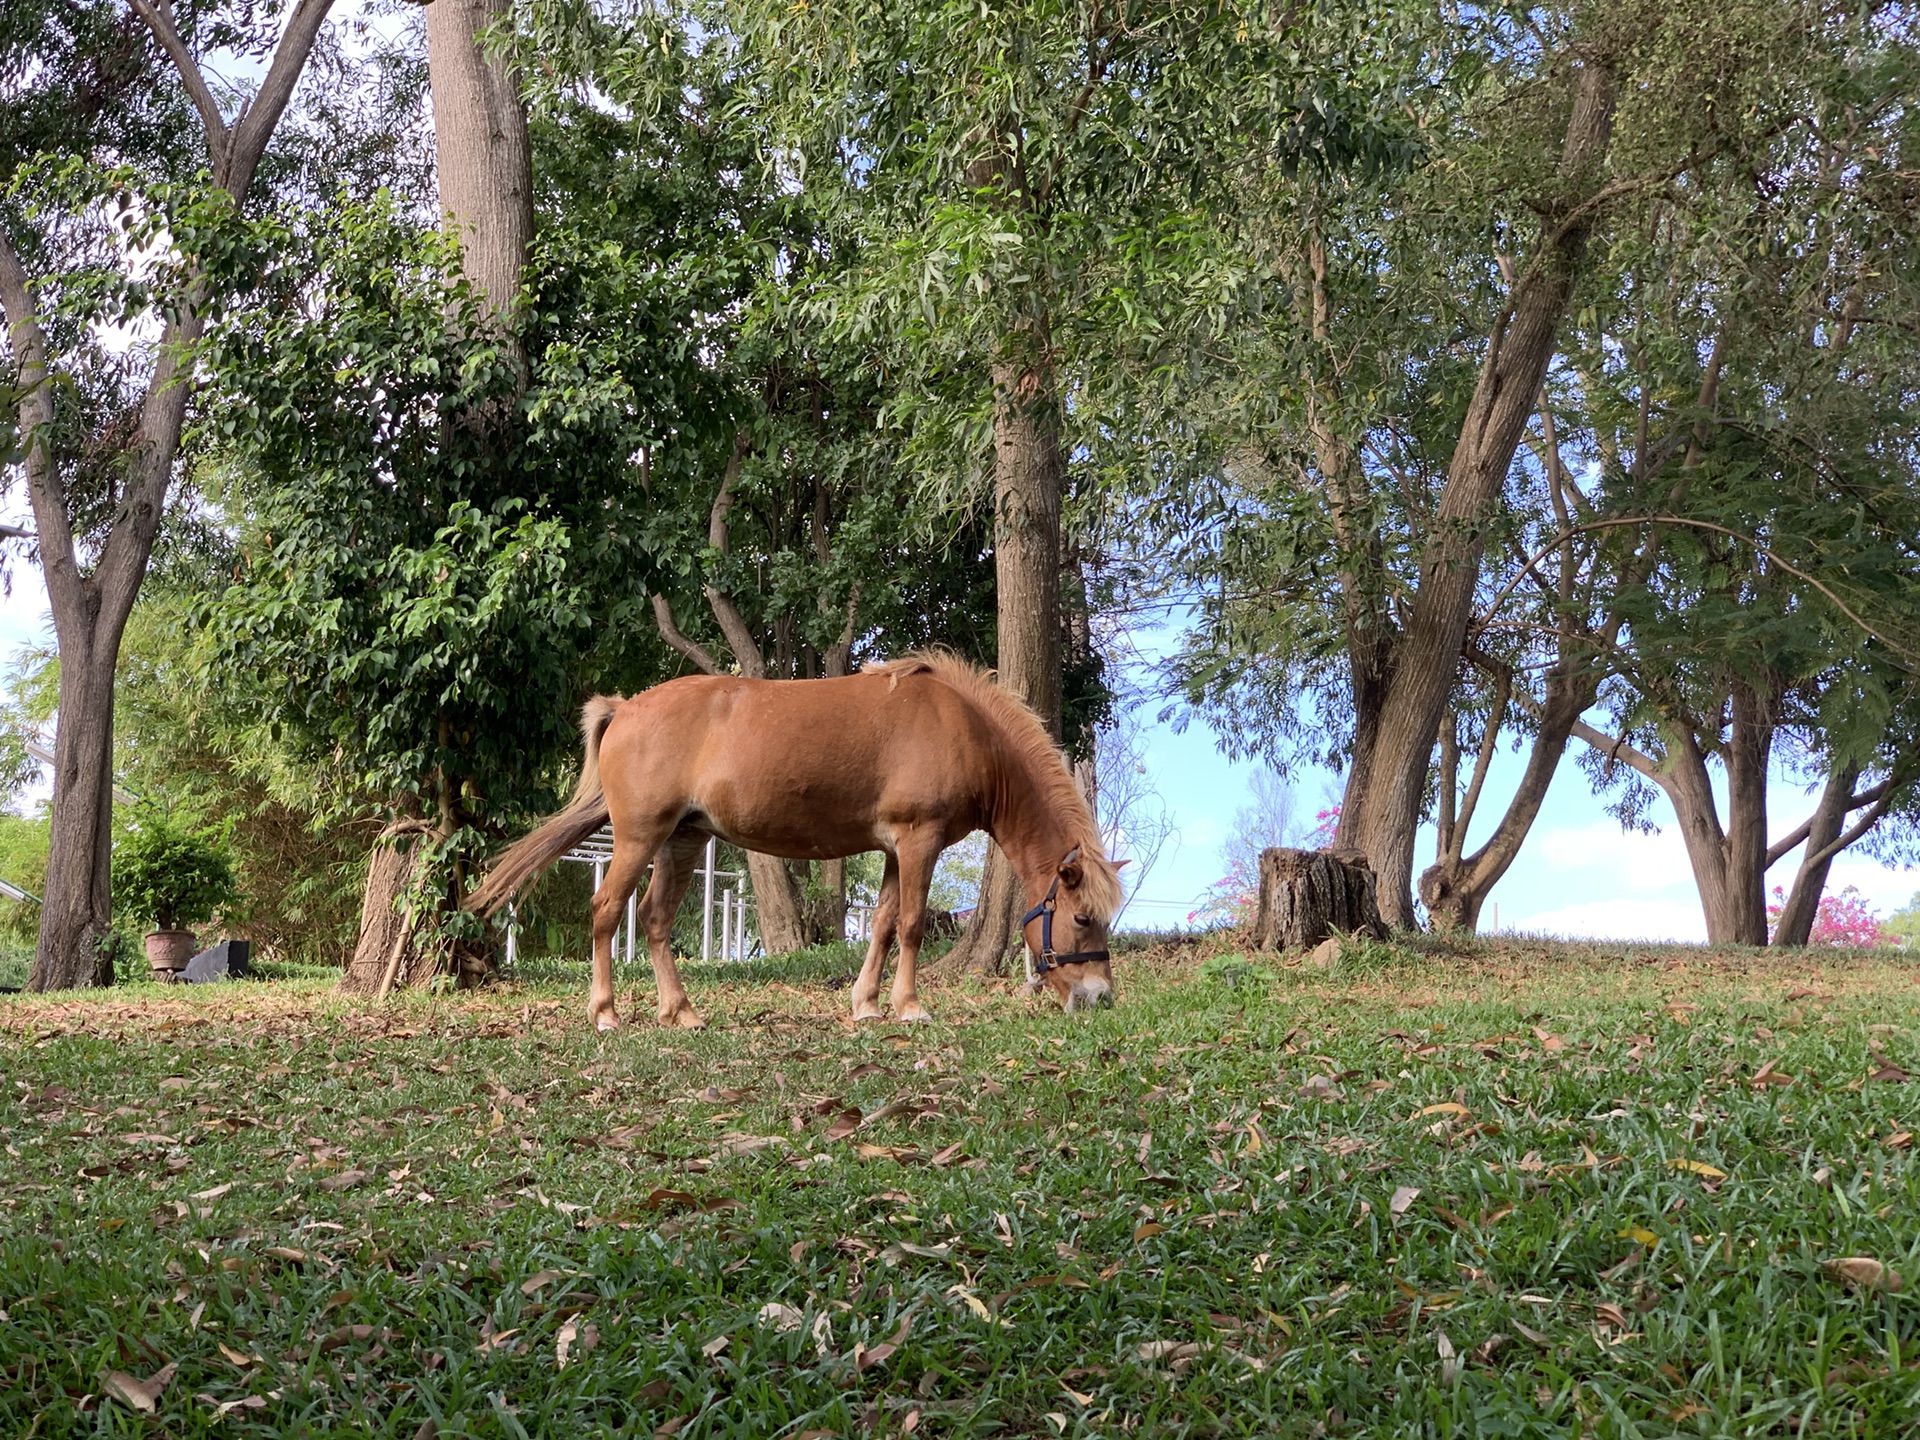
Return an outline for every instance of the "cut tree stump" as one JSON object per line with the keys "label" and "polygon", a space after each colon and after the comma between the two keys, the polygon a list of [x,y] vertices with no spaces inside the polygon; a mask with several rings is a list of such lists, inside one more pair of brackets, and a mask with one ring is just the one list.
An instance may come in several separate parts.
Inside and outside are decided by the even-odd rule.
{"label": "cut tree stump", "polygon": [[1361,855],[1271,847],[1260,855],[1258,900],[1250,943],[1259,950],[1309,950],[1337,933],[1367,933],[1384,939],[1388,931],[1377,910],[1373,874]]}

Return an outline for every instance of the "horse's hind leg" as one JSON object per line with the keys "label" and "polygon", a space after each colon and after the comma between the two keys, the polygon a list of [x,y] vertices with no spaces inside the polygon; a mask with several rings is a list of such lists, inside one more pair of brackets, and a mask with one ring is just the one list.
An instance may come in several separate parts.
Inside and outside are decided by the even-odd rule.
{"label": "horse's hind leg", "polygon": [[655,854],[652,880],[639,908],[640,922],[644,926],[657,987],[659,1023],[697,1030],[706,1024],[688,998],[672,954],[671,942],[674,922],[695,869],[698,857],[706,842],[706,836],[696,831],[677,830]]}
{"label": "horse's hind leg", "polygon": [[599,888],[595,891],[590,906],[593,940],[589,1017],[596,1030],[607,1031],[619,1028],[613,984],[613,938],[629,895],[634,891],[651,853],[662,837],[656,832],[636,837],[623,833],[616,826],[614,847]]}
{"label": "horse's hind leg", "polygon": [[917,957],[925,932],[929,888],[940,851],[937,844],[930,846],[916,835],[898,844],[898,928],[900,948],[891,1000],[895,1020],[922,1023],[932,1018],[919,1001],[916,982]]}
{"label": "horse's hind leg", "polygon": [[885,1019],[879,1003],[880,985],[886,955],[893,941],[899,910],[900,885],[898,859],[890,852],[885,858],[882,882],[874,910],[868,955],[852,990],[852,1014],[856,1021]]}

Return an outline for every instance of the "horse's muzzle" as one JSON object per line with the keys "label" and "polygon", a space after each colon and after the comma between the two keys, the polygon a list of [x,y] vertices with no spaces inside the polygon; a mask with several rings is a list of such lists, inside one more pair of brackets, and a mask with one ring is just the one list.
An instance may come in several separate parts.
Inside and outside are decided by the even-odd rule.
{"label": "horse's muzzle", "polygon": [[1097,976],[1089,976],[1074,983],[1071,987],[1064,1009],[1069,1013],[1079,1010],[1111,1007],[1115,1001],[1114,991],[1108,981]]}

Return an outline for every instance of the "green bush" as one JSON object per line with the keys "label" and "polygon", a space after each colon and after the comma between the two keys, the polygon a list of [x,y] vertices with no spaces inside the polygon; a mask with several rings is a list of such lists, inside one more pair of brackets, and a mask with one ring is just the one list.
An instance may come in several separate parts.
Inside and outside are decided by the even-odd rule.
{"label": "green bush", "polygon": [[115,846],[113,860],[113,887],[116,906],[132,917],[150,920],[158,931],[192,926],[210,920],[216,911],[237,901],[233,864],[225,839],[215,831],[193,827],[157,811],[143,814]]}

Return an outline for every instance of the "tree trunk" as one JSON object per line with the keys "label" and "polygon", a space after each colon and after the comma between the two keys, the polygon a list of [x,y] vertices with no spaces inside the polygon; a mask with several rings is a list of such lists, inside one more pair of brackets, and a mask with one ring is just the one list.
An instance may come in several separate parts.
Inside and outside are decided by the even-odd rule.
{"label": "tree trunk", "polygon": [[756,924],[767,955],[787,953],[806,948],[810,942],[801,895],[786,861],[778,857],[747,850],[746,857],[752,886]]}
{"label": "tree trunk", "polygon": [[[1527,767],[1505,812],[1487,842],[1470,856],[1461,855],[1492,747],[1483,745],[1466,803],[1443,839],[1443,857],[1420,876],[1420,893],[1434,927],[1474,932],[1489,893],[1513,864],[1540,811],[1580,715],[1592,703],[1598,687],[1591,680],[1558,675],[1547,681],[1547,698],[1529,754]],[[1442,784],[1451,787],[1451,780],[1443,775]]]}
{"label": "tree trunk", "polygon": [[1575,71],[1572,108],[1560,168],[1563,192],[1544,218],[1541,246],[1514,287],[1507,312],[1493,331],[1422,555],[1418,588],[1366,761],[1350,770],[1335,846],[1364,852],[1373,867],[1382,918],[1403,929],[1415,923],[1411,894],[1414,844],[1439,721],[1453,687],[1471,617],[1490,510],[1497,501],[1554,350],[1557,327],[1573,291],[1592,218],[1578,204],[1592,190],[1592,176],[1606,153],[1614,104],[1614,79],[1605,64],[1590,60]]}
{"label": "tree trunk", "polygon": [[1815,810],[1808,824],[1802,862],[1774,928],[1771,945],[1801,948],[1808,944],[1834,854],[1826,853],[1845,825],[1859,768],[1855,762],[1835,762]]}
{"label": "tree trunk", "polygon": [[807,927],[810,944],[821,945],[841,942],[845,939],[847,906],[846,887],[846,858],[815,861],[813,877],[813,893],[809,895],[807,911]]}
{"label": "tree trunk", "polygon": [[344,994],[379,1000],[395,989],[426,985],[439,970],[439,958],[430,948],[416,944],[417,916],[399,905],[412,880],[425,827],[420,821],[400,821],[383,832],[370,855],[357,946],[337,988]]}
{"label": "tree trunk", "polygon": [[1257,907],[1249,943],[1259,950],[1306,950],[1335,934],[1364,932],[1384,938],[1387,932],[1375,905],[1373,877],[1361,855],[1271,847],[1260,854]]}
{"label": "tree trunk", "polygon": [[[533,231],[528,124],[516,77],[502,50],[489,47],[489,33],[511,29],[509,0],[435,0],[427,6],[426,29],[440,204],[447,226],[460,239],[463,274],[481,300],[481,324],[491,327],[524,371],[525,355],[512,324]],[[397,916],[392,909],[411,877],[420,847],[410,843],[404,853],[385,843],[377,845],[369,862],[359,943],[340,988],[350,994],[383,997],[391,988],[424,985],[439,971],[438,947],[415,945],[414,930],[426,928],[428,916]],[[442,839],[457,829],[455,786],[442,768],[434,776]],[[486,951],[461,946],[451,958],[462,985],[484,978],[491,968]],[[466,424],[499,425],[505,416],[470,413]],[[444,764],[451,727],[443,714],[438,738]],[[443,901],[449,914],[459,903],[457,874]],[[404,817],[387,831],[390,836],[419,826]]]}
{"label": "tree trunk", "polygon": [[[1061,726],[1060,511],[1063,470],[1058,402],[1044,325],[1010,341],[1007,356],[992,369],[995,392],[994,448],[998,682],[1033,708],[1057,742]],[[998,973],[1010,948],[1019,941],[1018,917],[1027,908],[1021,882],[997,846],[988,846],[979,900],[966,932],[951,953],[958,963],[980,973]],[[1030,346],[1030,352],[1016,352],[1014,344]]]}
{"label": "tree trunk", "polygon": [[28,988],[40,991],[113,983],[110,875],[112,796],[114,654],[118,645],[103,652],[88,637],[69,637],[63,627],[60,648],[59,705],[48,861],[36,951]]}
{"label": "tree trunk", "polygon": [[533,231],[532,189],[527,115],[512,65],[489,33],[511,30],[511,0],[434,0],[425,9],[440,205],[462,245],[462,271],[481,297],[490,322],[511,317],[519,295]]}
{"label": "tree trunk", "polygon": [[1742,945],[1765,946],[1768,941],[1765,898],[1768,843],[1766,786],[1777,708],[1774,694],[1737,680],[1732,693],[1732,722],[1726,764],[1728,776],[1728,805],[1725,907],[1730,941]]}

